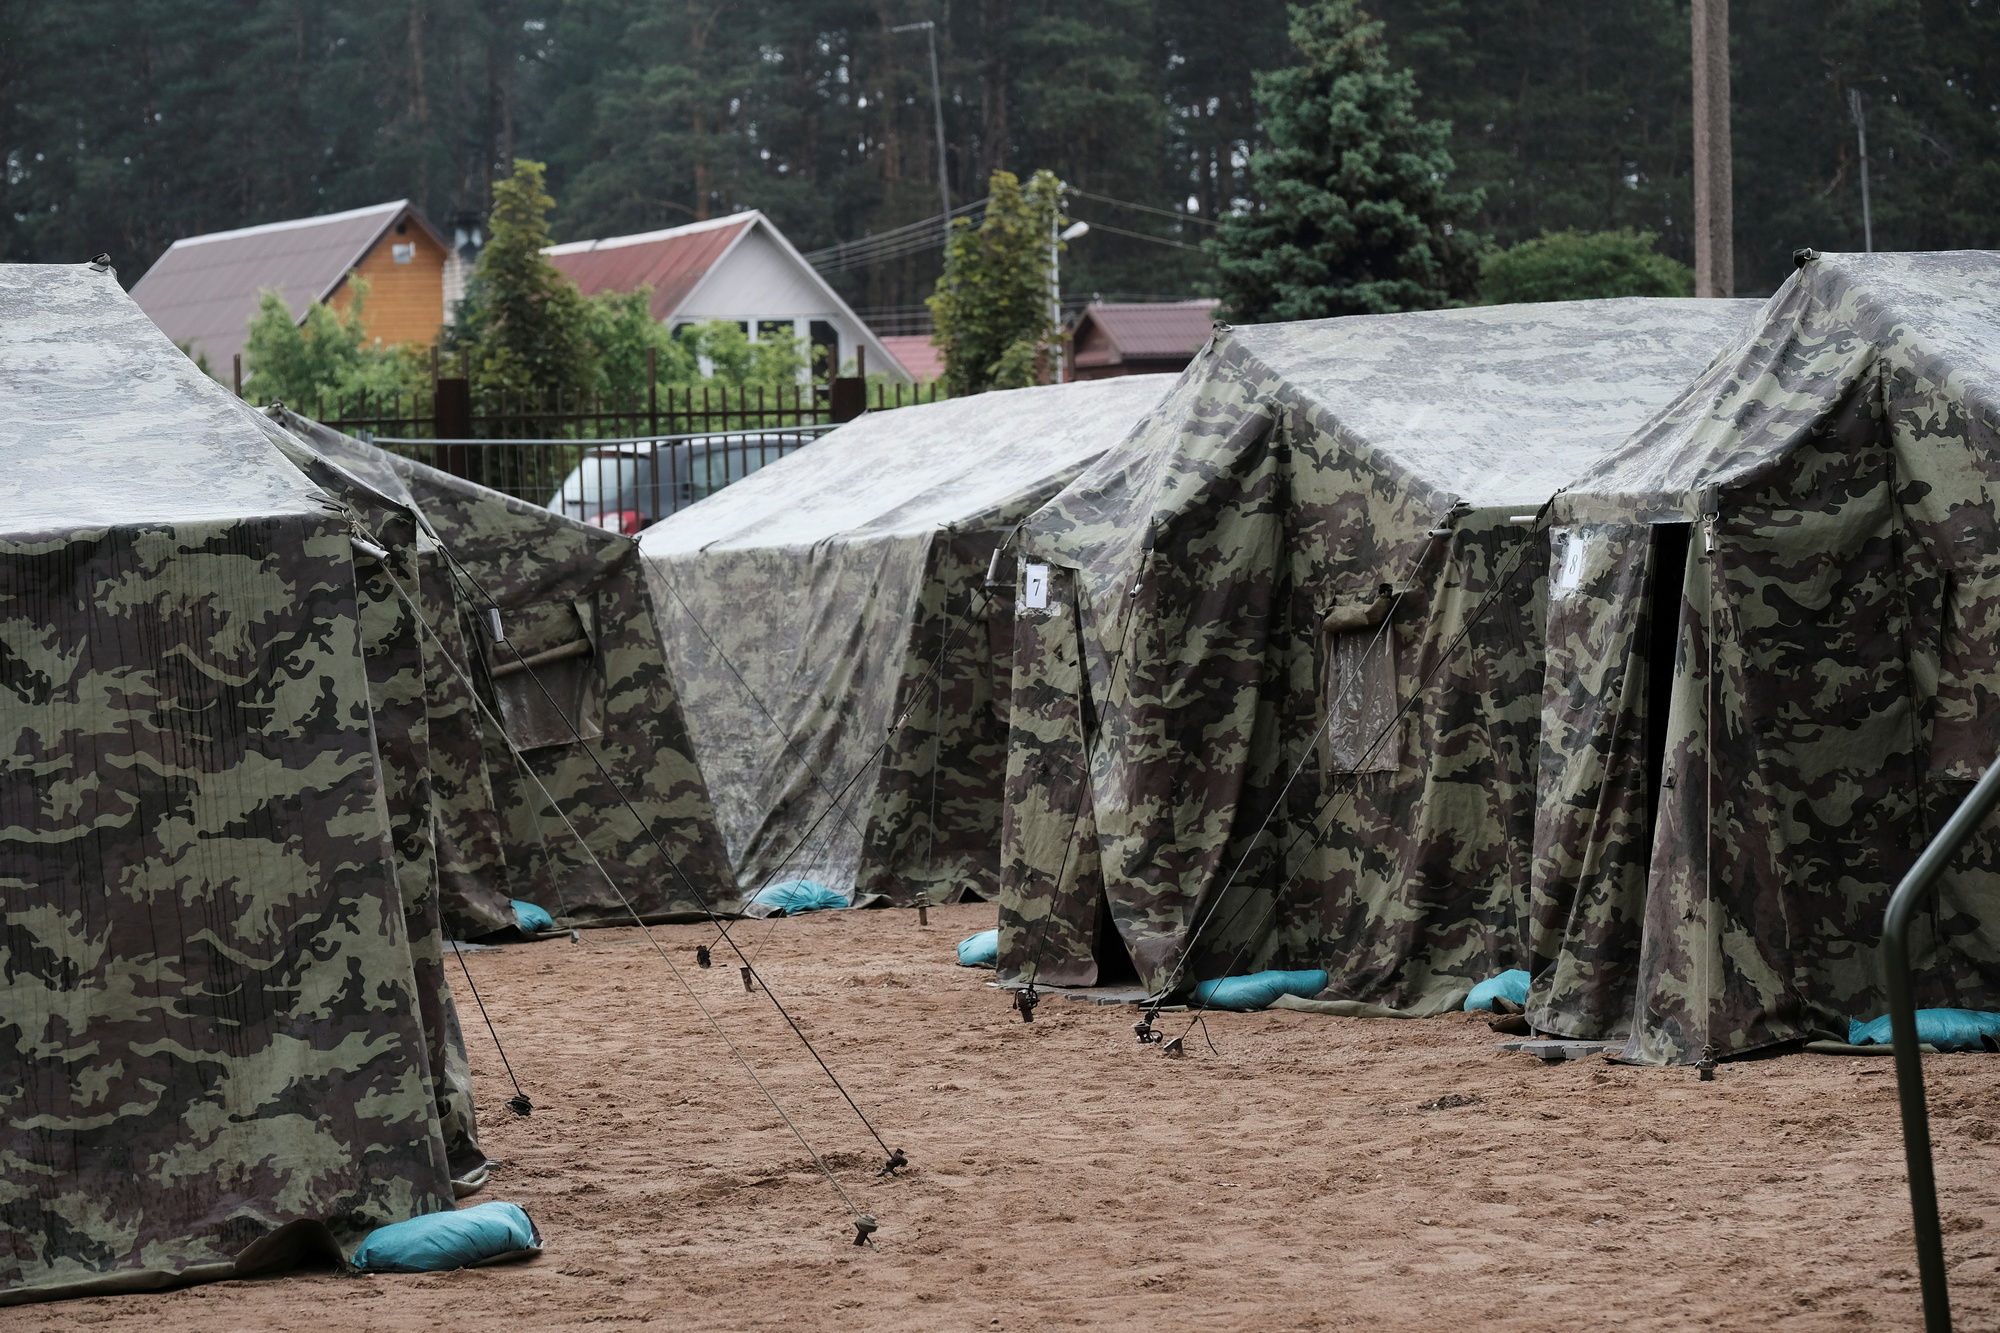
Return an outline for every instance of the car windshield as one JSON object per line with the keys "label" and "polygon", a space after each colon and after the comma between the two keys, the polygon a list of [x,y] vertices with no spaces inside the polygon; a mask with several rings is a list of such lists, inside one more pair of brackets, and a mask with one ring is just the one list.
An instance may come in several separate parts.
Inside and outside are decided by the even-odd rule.
{"label": "car windshield", "polygon": [[642,509],[641,492],[651,492],[655,460],[649,455],[600,450],[587,454],[565,480],[552,508],[568,516],[588,520],[602,513]]}

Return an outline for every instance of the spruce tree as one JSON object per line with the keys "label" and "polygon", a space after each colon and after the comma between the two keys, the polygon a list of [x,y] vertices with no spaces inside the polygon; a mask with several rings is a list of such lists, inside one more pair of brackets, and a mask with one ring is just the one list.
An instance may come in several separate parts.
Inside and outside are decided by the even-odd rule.
{"label": "spruce tree", "polygon": [[944,270],[928,303],[934,317],[934,342],[943,351],[950,396],[1033,385],[1045,377],[1050,356],[1059,348],[1060,331],[1049,314],[1051,246],[1059,246],[1061,184],[1051,171],[1037,171],[1024,188],[1012,172],[994,171],[988,182],[989,197],[983,218],[976,227],[966,218],[954,223],[947,243]]}
{"label": "spruce tree", "polygon": [[1477,195],[1450,192],[1449,124],[1416,115],[1417,86],[1412,71],[1390,67],[1379,23],[1369,20],[1355,0],[1316,0],[1292,9],[1290,36],[1302,56],[1299,65],[1256,75],[1256,94],[1268,145],[1249,161],[1255,208],[1228,216],[1209,245],[1227,313],[1239,321],[1259,322],[1436,308],[1472,297],[1478,269],[1472,236],[1458,228],[1479,203]]}
{"label": "spruce tree", "polygon": [[489,240],[480,256],[452,333],[454,343],[471,347],[475,388],[501,389],[551,401],[558,391],[574,392],[591,384],[595,374],[589,310],[576,285],[541,253],[551,242],[546,216],[555,203],[543,190],[544,164],[517,159],[511,178],[495,183]]}

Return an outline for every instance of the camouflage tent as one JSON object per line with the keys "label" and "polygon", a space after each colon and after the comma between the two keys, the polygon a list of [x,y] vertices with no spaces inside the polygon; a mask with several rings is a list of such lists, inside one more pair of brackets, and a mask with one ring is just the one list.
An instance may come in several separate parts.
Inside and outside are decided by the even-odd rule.
{"label": "camouflage tent", "polygon": [[[1723,1056],[1800,1038],[1846,1036],[1848,1018],[1874,1018],[1887,1004],[1878,946],[1888,894],[1992,758],[2000,735],[2000,434],[2000,254],[1829,255],[1806,263],[1773,298],[1754,329],[1626,446],[1583,477],[1555,503],[1542,800],[1537,823],[1532,1022],[1557,1033],[1631,1039],[1630,1058],[1690,1062],[1711,1042]],[[1964,851],[1934,900],[1920,1003],[2000,1009],[2000,846],[1989,835]]]}
{"label": "camouflage tent", "polygon": [[435,881],[425,873],[426,792],[391,780],[396,763],[421,765],[425,736],[418,635],[408,608],[380,585],[386,551],[358,538],[351,511],[287,462],[283,433],[206,377],[159,333],[106,272],[83,266],[0,266],[0,764],[0,1045],[0,1303],[223,1276],[281,1258],[305,1241],[350,1243],[369,1227],[452,1206],[455,1178],[481,1171],[461,1039],[442,972]]}
{"label": "camouflage tent", "polygon": [[937,902],[996,891],[999,773],[1005,756],[1012,579],[994,593],[986,587],[990,558],[1002,537],[1158,402],[1171,380],[1153,376],[1005,392],[867,415],[642,533],[665,643],[742,891],[751,892],[772,877],[812,879],[845,892],[880,893],[905,903],[920,889]]}
{"label": "camouflage tent", "polygon": [[[638,547],[632,539],[548,511],[362,442],[279,409],[275,414],[316,456],[315,479],[342,497],[381,494],[418,516],[420,552],[408,592],[426,606],[431,724],[428,777],[437,811],[437,867],[448,928],[471,938],[512,924],[511,898],[544,906],[564,926],[692,918],[731,892],[726,857],[662,654]],[[498,609],[505,642],[493,638],[488,611]]]}
{"label": "camouflage tent", "polygon": [[1000,965],[1002,977],[1087,986],[1128,957],[1148,989],[1269,966],[1326,967],[1333,977],[1323,999],[1416,1013],[1455,1003],[1469,983],[1521,962],[1535,803],[1546,547],[1533,518],[1557,488],[1616,447],[1748,325],[1753,302],[1618,300],[1361,317],[1220,331],[1156,414],[1024,525],[1004,827]]}

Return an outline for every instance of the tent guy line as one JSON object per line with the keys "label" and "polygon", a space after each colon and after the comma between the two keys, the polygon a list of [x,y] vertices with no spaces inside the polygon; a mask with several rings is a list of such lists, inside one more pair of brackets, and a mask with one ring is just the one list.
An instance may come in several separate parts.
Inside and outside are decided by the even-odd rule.
{"label": "tent guy line", "polygon": [[[556,714],[562,719],[581,749],[590,759],[608,786],[651,840],[703,912],[717,928],[721,936],[748,971],[748,977],[757,977],[754,969],[730,933],[724,919],[690,879],[650,823],[641,816],[622,787],[608,770],[595,750],[585,742],[573,719],[562,709],[534,669],[530,667],[524,670]],[[769,985],[764,983],[761,989],[886,1155],[893,1156],[894,1152]],[[525,662],[527,655],[520,652],[506,639],[500,605],[480,581],[461,565],[447,544],[440,540],[438,545],[455,577],[463,577],[486,603],[500,631],[498,641],[516,652],[517,657]],[[623,892],[614,885],[614,891],[664,959],[665,954]],[[598,864],[595,855],[591,853],[593,863]]]}
{"label": "tent guy line", "polygon": [[516,1095],[506,1103],[515,1114],[524,1117],[530,1115],[533,1109],[532,1101],[520,1086],[489,1013],[480,996],[465,959],[463,950],[455,947],[451,950],[457,957],[471,993],[488,1029]]}
{"label": "tent guy line", "polygon": [[[624,906],[643,936],[690,998],[759,1091],[766,1099],[811,1158],[855,1218],[857,1231],[856,1244],[866,1242],[873,1248],[874,1243],[870,1238],[871,1233],[878,1229],[872,1216],[861,1211],[840,1183],[830,1168],[785,1109],[780,1101],[758,1075],[756,1071],[713,1014],[702,1001],[699,994],[673,961],[623,891],[582,836],[537,774],[528,767],[527,772],[548,803],[569,828],[585,856]],[[411,611],[416,622],[438,647],[444,646],[435,629],[424,615],[419,603],[393,574],[389,573],[386,560],[383,568],[388,582]],[[504,726],[485,701],[475,691],[473,696],[483,714],[505,736]],[[456,564],[448,548],[440,540],[439,548],[446,556],[448,564]],[[471,682],[454,661],[453,668],[470,689]],[[805,1041],[804,1034],[792,1023],[793,1030]],[[479,584],[467,574],[467,578],[478,588]],[[507,742],[512,749],[513,743],[510,736]],[[808,1050],[812,1049],[810,1041],[806,1041]],[[460,954],[461,967],[466,966]],[[469,967],[466,974],[470,983]],[[869,1124],[870,1132],[874,1133],[873,1127]],[[527,1114],[517,1109],[517,1114]],[[534,675],[531,667],[528,674]],[[863,1115],[863,1124],[868,1123]]]}

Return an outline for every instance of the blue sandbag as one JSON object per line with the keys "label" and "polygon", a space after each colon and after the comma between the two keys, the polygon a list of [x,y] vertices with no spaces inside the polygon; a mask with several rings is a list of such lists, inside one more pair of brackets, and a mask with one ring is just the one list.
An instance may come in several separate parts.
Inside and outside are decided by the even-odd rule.
{"label": "blue sandbag", "polygon": [[[1955,1009],[1921,1009],[1915,1012],[1919,1043],[1929,1045],[1940,1051],[1974,1051],[1983,1049],[1981,1038],[1988,1035],[2000,1038],[2000,1013]],[[1850,1019],[1848,1042],[1857,1046],[1893,1044],[1890,1016],[1886,1014],[1866,1023]]]}
{"label": "blue sandbag", "polygon": [[1492,1010],[1495,999],[1503,998],[1525,1008],[1531,977],[1526,970],[1514,969],[1499,974],[1473,986],[1463,1005],[1464,1011]]}
{"label": "blue sandbag", "polygon": [[791,880],[765,886],[754,895],[751,902],[768,910],[767,915],[780,911],[792,915],[813,911],[845,909],[851,905],[849,898],[821,884],[806,880]]}
{"label": "blue sandbag", "polygon": [[1203,982],[1195,986],[1194,997],[1198,1004],[1208,1007],[1244,1011],[1262,1010],[1283,995],[1312,996],[1329,985],[1329,974],[1323,970],[1267,970],[1248,975],[1221,978]]}
{"label": "blue sandbag", "polygon": [[998,951],[998,928],[977,933],[960,942],[956,948],[959,966],[972,967],[996,968]]}
{"label": "blue sandbag", "polygon": [[512,1203],[490,1202],[463,1209],[434,1213],[379,1228],[367,1234],[353,1256],[354,1267],[364,1271],[398,1273],[442,1271],[461,1268],[503,1255],[540,1248],[541,1237],[523,1209]]}
{"label": "blue sandbag", "polygon": [[538,905],[522,900],[511,900],[517,924],[520,930],[528,934],[537,934],[555,929],[551,914]]}

